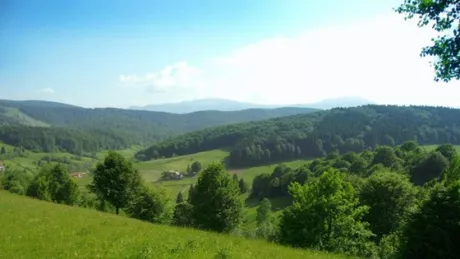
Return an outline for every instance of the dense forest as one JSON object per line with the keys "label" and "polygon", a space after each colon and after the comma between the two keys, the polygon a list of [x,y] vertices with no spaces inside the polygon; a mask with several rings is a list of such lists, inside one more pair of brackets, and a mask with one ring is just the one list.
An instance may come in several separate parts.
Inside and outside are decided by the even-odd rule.
{"label": "dense forest", "polygon": [[56,151],[61,150],[73,153],[91,152],[106,149],[113,149],[124,148],[135,144],[140,145],[150,144],[165,139],[170,136],[219,125],[258,120],[317,111],[316,109],[302,108],[256,109],[229,112],[211,111],[204,111],[185,114],[173,114],[161,112],[141,111],[110,108],[102,108],[88,109],[59,103],[36,101],[16,101],[0,100],[0,141],[13,145],[36,151]]}
{"label": "dense forest", "polygon": [[139,152],[136,156],[138,160],[145,160],[189,154],[219,148],[227,148],[231,150],[228,160],[228,165],[236,167],[263,164],[292,159],[321,157],[332,152],[344,153],[349,151],[360,152],[381,145],[395,146],[409,140],[414,140],[421,144],[430,144],[447,143],[460,144],[460,109],[456,109],[440,107],[418,106],[367,105],[353,108],[336,108],[331,110],[254,122],[237,124],[206,129],[174,137],[153,145],[147,149]]}

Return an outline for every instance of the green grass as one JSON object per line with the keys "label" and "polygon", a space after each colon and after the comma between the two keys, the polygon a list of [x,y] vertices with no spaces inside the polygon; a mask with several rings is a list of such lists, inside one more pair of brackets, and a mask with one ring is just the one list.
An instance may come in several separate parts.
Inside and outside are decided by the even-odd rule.
{"label": "green grass", "polygon": [[[136,153],[137,152],[141,150],[143,148],[140,146],[132,146],[132,147],[120,150],[117,150],[115,151],[119,153],[123,156],[128,159],[132,159]],[[108,153],[108,150],[104,151],[98,152],[97,151],[96,156],[98,160],[103,160]]]}
{"label": "green grass", "polygon": [[264,241],[250,240],[224,235],[190,229],[156,225],[112,214],[104,213],[94,210],[65,206],[32,199],[0,191],[0,222],[2,222],[2,231],[0,231],[0,258],[33,258],[37,259],[42,258],[201,258],[275,258],[330,259],[349,258],[340,255],[290,248],[268,243]]}
{"label": "green grass", "polygon": [[228,152],[221,150],[213,150],[211,151],[202,152],[189,155],[181,156],[163,159],[154,160],[135,164],[135,168],[139,169],[145,179],[150,182],[154,182],[160,178],[161,174],[164,170],[175,170],[183,172],[186,170],[187,166],[192,164],[194,161],[198,161],[205,167],[212,162],[217,161],[222,161],[228,154]]}

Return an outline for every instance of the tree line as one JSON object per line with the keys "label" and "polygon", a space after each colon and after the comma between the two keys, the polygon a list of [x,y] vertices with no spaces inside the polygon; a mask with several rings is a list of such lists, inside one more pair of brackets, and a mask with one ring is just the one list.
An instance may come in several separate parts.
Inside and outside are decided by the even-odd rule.
{"label": "tree line", "polygon": [[345,108],[336,108],[332,110],[255,122],[238,124],[207,129],[186,134],[163,141],[137,153],[136,158],[140,160],[145,160],[189,154],[214,149],[223,148],[230,149],[230,154],[227,160],[228,165],[234,167],[241,167],[258,165],[302,158],[322,157],[333,152],[338,152],[342,153],[350,151],[359,152],[372,149],[379,145],[395,146],[409,140],[414,140],[421,144],[430,144],[447,143],[460,144],[460,126],[457,119],[460,115],[460,109],[456,109],[440,107],[418,106],[366,105],[361,107]]}
{"label": "tree line", "polygon": [[259,199],[268,198],[284,197],[289,196],[289,187],[294,181],[302,185],[310,179],[319,176],[329,168],[348,174],[354,177],[367,177],[379,171],[386,170],[392,170],[403,174],[409,178],[413,184],[421,186],[442,176],[442,174],[453,160],[458,156],[455,147],[450,144],[444,144],[431,151],[427,150],[414,141],[408,141],[396,147],[386,146],[377,146],[374,151],[366,151],[359,153],[351,151],[341,155],[337,153],[332,153],[325,157],[321,158],[317,158],[306,164],[298,168],[291,168],[283,164],[280,164],[274,168],[273,172],[264,173],[255,177],[252,183],[251,193],[250,197]]}

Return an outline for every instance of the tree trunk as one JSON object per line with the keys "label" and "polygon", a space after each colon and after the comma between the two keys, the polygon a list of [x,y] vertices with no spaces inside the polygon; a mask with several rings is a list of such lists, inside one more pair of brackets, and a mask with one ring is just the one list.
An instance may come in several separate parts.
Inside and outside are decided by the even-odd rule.
{"label": "tree trunk", "polygon": [[119,215],[119,207],[116,207],[116,215]]}

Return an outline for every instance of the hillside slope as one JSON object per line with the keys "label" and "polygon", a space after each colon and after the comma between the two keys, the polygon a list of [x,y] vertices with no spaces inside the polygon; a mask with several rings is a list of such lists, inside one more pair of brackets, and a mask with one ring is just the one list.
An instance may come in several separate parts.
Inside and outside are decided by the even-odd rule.
{"label": "hillside slope", "polygon": [[158,143],[145,150],[138,152],[136,157],[141,160],[146,160],[177,155],[183,155],[203,151],[222,148],[226,148],[231,150],[228,161],[231,166],[248,166],[292,159],[318,157],[334,151],[344,152],[351,151],[359,152],[380,145],[388,145],[392,146],[408,140],[416,140],[421,144],[438,144],[445,143],[460,144],[460,109],[455,109],[439,107],[411,106],[407,107],[395,106],[369,105],[353,108],[338,108],[327,111],[292,116],[256,122],[238,124],[207,129],[186,134]]}
{"label": "hillside slope", "polygon": [[19,109],[10,107],[6,107],[0,106],[0,126],[9,125],[21,125],[35,127],[47,127],[50,125],[49,124],[36,120],[25,114],[20,111]]}
{"label": "hillside slope", "polygon": [[[107,108],[88,109],[80,107],[50,102],[36,101],[16,101],[0,100],[0,106],[15,110],[35,121],[37,125],[31,125],[18,120],[8,120],[0,118],[0,140],[6,143],[37,151],[62,150],[73,153],[95,151],[110,148],[124,148],[131,145],[142,145],[158,141],[174,135],[219,125],[259,120],[317,111],[316,109],[302,108],[254,109],[227,112],[213,111],[206,111],[183,114],[173,114],[161,112],[141,111]],[[52,125],[48,128],[26,126],[43,126]]]}
{"label": "hillside slope", "polygon": [[2,222],[2,231],[0,231],[0,258],[138,258],[254,258],[271,258],[337,259],[346,257],[317,252],[287,248],[260,241],[249,240],[195,230],[156,225],[112,214],[103,213],[93,210],[66,206],[32,199],[0,191],[0,222]]}

